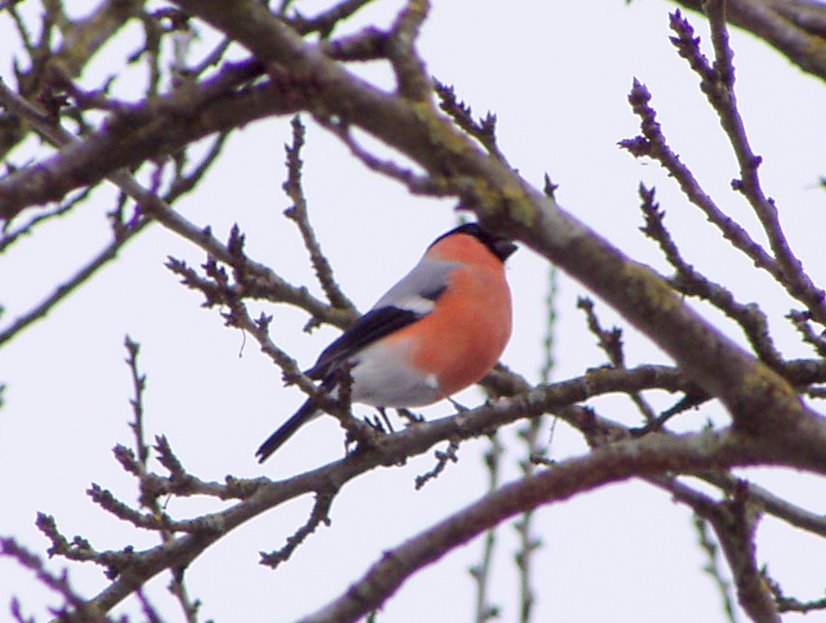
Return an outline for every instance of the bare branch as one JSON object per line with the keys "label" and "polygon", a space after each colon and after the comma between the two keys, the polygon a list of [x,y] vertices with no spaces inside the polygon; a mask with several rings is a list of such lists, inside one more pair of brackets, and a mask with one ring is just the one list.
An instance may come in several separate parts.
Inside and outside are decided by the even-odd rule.
{"label": "bare branch", "polygon": [[374,27],[368,27],[363,30],[352,35],[338,38],[334,40],[326,40],[321,43],[321,47],[325,54],[332,59],[343,61],[367,61],[385,58],[387,54],[386,49],[388,34]]}
{"label": "bare branch", "polygon": [[780,619],[773,597],[766,587],[756,560],[754,537],[757,521],[757,511],[748,499],[748,487],[744,485],[736,490],[733,498],[709,510],[705,515],[714,527],[733,573],[738,593],[738,599],[742,607],[756,623],[779,623]]}
{"label": "bare branch", "polygon": [[448,462],[457,463],[458,457],[456,453],[459,447],[459,443],[454,440],[450,440],[448,447],[445,451],[436,450],[434,455],[437,460],[436,466],[424,474],[416,476],[415,481],[415,489],[419,490],[429,481],[438,477],[444,470]]}
{"label": "bare branch", "polygon": [[26,223],[18,227],[11,231],[8,231],[9,221],[6,222],[6,226],[0,234],[0,253],[5,252],[8,248],[22,237],[31,235],[38,225],[64,215],[86,199],[91,192],[92,188],[86,188],[65,202],[51,210],[41,213],[33,217]]}
{"label": "bare branch", "polygon": [[804,341],[814,347],[815,351],[822,356],[826,358],[826,331],[823,331],[818,334],[809,323],[811,319],[809,312],[803,312],[795,310],[791,310],[786,317],[790,320],[801,335]]}
{"label": "bare branch", "polygon": [[479,141],[490,154],[507,165],[507,160],[499,148],[496,139],[496,115],[490,112],[478,122],[473,117],[471,107],[457,98],[454,87],[434,79],[434,89],[440,100],[440,108],[453,119],[460,128]]}
{"label": "bare branch", "polygon": [[[613,366],[618,369],[625,369],[622,336],[622,329],[615,327],[609,331],[603,329],[595,312],[593,301],[587,297],[578,297],[577,307],[586,313],[589,330],[597,337],[600,348],[605,352]],[[651,406],[639,393],[633,392],[628,395],[648,423],[653,422],[657,417]]]}
{"label": "bare branch", "polygon": [[[307,18],[301,15],[296,10],[296,15],[290,18],[290,23],[300,34],[309,34],[316,31],[325,39],[331,34],[337,23],[345,20],[374,0],[344,0],[334,5],[329,9],[311,18]],[[281,13],[285,11],[287,7],[283,6]],[[283,4],[288,4],[289,0]]]}
{"label": "bare branch", "polygon": [[779,583],[771,579],[768,575],[764,575],[765,580],[773,594],[780,612],[793,612],[806,613],[814,611],[826,610],[826,598],[804,602],[798,599],[787,597],[784,593]]}
{"label": "bare branch", "polygon": [[432,97],[432,84],[424,64],[416,49],[416,42],[423,24],[430,10],[430,0],[407,0],[405,8],[400,11],[391,29],[386,45],[387,55],[396,75],[398,92],[402,97],[414,101],[429,101]]}
{"label": "bare branch", "polygon": [[639,192],[642,199],[641,208],[645,216],[645,227],[640,229],[659,244],[668,261],[677,270],[677,276],[672,282],[676,289],[688,295],[697,296],[711,303],[740,325],[758,356],[769,365],[776,369],[781,366],[782,358],[771,337],[766,316],[755,303],[745,304],[738,302],[727,288],[710,280],[685,261],[664,224],[664,212],[660,211],[654,197],[654,189],[648,190],[641,183]]}
{"label": "bare branch", "polygon": [[637,157],[647,156],[656,160],[675,178],[686,197],[704,213],[707,217],[721,232],[726,240],[752,260],[757,267],[767,270],[779,283],[782,278],[782,273],[775,260],[757,242],[752,239],[746,230],[720,210],[714,201],[702,188],[690,170],[671,149],[656,118],[656,112],[650,105],[651,95],[646,86],[635,79],[628,99],[634,111],[640,118],[643,135],[632,139],[621,140],[619,145]]}
{"label": "bare branch", "polygon": [[307,522],[288,538],[285,546],[277,551],[267,553],[261,552],[261,564],[274,569],[283,562],[287,561],[298,546],[306,540],[322,523],[328,527],[331,523],[329,513],[336,491],[317,493],[315,503]]}
{"label": "bare branch", "polygon": [[723,128],[732,146],[740,168],[740,179],[733,181],[732,186],[744,195],[759,219],[768,238],[780,272],[778,282],[785,287],[789,294],[806,304],[814,319],[826,326],[826,291],[817,287],[803,269],[802,262],[796,257],[788,243],[780,223],[774,200],[765,195],[759,180],[758,171],[762,158],[754,153],[749,143],[743,122],[738,109],[734,88],[734,69],[732,63],[733,53],[729,45],[725,22],[725,3],[721,0],[707,0],[703,5],[709,17],[716,59],[713,68],[699,49],[698,41],[690,24],[677,12],[672,15],[671,26],[678,36],[672,39],[681,56],[685,57],[701,78],[701,88],[708,98],[709,102],[718,114]]}
{"label": "bare branch", "polygon": [[407,187],[411,193],[418,195],[438,197],[454,196],[455,192],[451,185],[442,180],[425,175],[416,174],[413,170],[403,167],[392,160],[379,158],[363,147],[359,143],[352,134],[349,127],[340,122],[336,122],[321,118],[315,119],[324,127],[331,131],[348,147],[353,155],[372,171],[384,175],[401,183]]}
{"label": "bare branch", "polygon": [[[70,22],[65,16],[60,2],[44,2],[43,23],[39,39],[35,42],[25,34],[25,27],[19,22],[19,31],[32,63],[30,69],[16,73],[20,89],[25,98],[33,98],[48,90],[48,84],[55,74],[76,77],[100,48],[113,38],[140,10],[143,0],[103,0],[86,18]],[[6,118],[0,125],[0,157],[4,157],[26,135],[26,128],[20,121]],[[55,50],[51,49],[52,32],[59,27],[61,45]],[[12,4],[10,12],[15,15]]]}
{"label": "bare branch", "polygon": [[596,450],[587,456],[559,462],[554,467],[502,487],[389,551],[339,597],[322,609],[301,619],[301,623],[344,623],[356,620],[380,606],[414,573],[434,562],[452,548],[464,543],[512,516],[543,504],[557,502],[606,483],[673,469],[684,472],[695,461],[717,463],[722,459],[717,441],[728,447],[725,433],[712,444],[716,451],[695,436],[684,436],[677,442],[666,437],[641,439],[636,442],[619,442]]}
{"label": "bare branch", "polygon": [[[224,131],[244,123],[233,111],[245,110],[249,121],[266,114],[262,107],[275,90],[252,87],[235,92],[236,87],[258,76],[262,68],[255,62],[243,62],[234,64],[228,63],[213,77],[143,105],[114,113],[103,128],[80,142],[54,125],[49,117],[43,114],[26,116],[27,122],[31,123],[51,141],[65,147],[55,155],[37,165],[18,170],[0,181],[0,218],[7,220],[19,213],[24,207],[59,199],[74,188],[91,184],[110,175],[119,177],[118,169],[175,151],[185,144],[212,133]],[[2,104],[17,114],[30,114],[15,107],[23,100],[2,84]],[[286,107],[283,97],[279,97],[281,111],[286,112],[294,108]],[[166,138],[162,144],[156,140],[159,133]]]}
{"label": "bare branch", "polygon": [[[11,325],[0,331],[0,345],[10,340],[34,322],[46,316],[48,312],[92,277],[97,271],[117,257],[118,253],[130,240],[143,231],[153,220],[137,212],[128,219],[118,218],[119,210],[113,210],[112,215],[113,240],[67,281],[62,284],[38,305],[16,319]],[[168,203],[188,193],[203,176],[218,156],[226,138],[226,134],[221,134],[197,167],[188,176],[180,173],[176,176],[166,196],[166,202],[144,189],[127,173],[122,171],[113,174],[113,180],[119,187],[138,201],[142,201],[147,212],[152,206],[166,213],[171,213]],[[0,99],[18,115],[24,118],[46,138],[58,144],[69,144],[77,140],[67,131],[53,122],[24,100],[8,90],[0,79]],[[45,218],[61,214],[63,209],[36,216],[21,231],[28,231],[32,225]],[[84,198],[90,189],[86,189],[79,198]],[[179,219],[174,222],[179,226],[183,224]]]}
{"label": "bare branch", "polygon": [[734,607],[734,604],[730,594],[731,586],[729,582],[723,578],[722,573],[718,563],[718,545],[708,533],[708,522],[701,516],[695,513],[694,518],[694,524],[698,537],[698,543],[703,551],[706,555],[708,561],[703,570],[713,579],[720,593],[723,603],[723,609],[729,623],[736,623]]}
{"label": "bare branch", "polygon": [[70,278],[59,286],[39,304],[17,318],[8,326],[0,331],[0,345],[8,342],[33,323],[43,318],[59,303],[85,283],[103,267],[117,257],[118,253],[129,241],[143,230],[152,221],[144,218],[138,218],[123,227],[120,233],[95,256]]}
{"label": "bare branch", "polygon": [[[826,7],[816,0],[727,0],[726,18],[729,22],[750,32],[763,39],[805,71],[826,80],[826,56],[823,52],[823,46],[826,39]],[[704,12],[704,0],[678,0],[679,4],[699,12]]]}
{"label": "bare branch", "polygon": [[283,185],[284,191],[294,204],[283,213],[290,219],[295,222],[302,236],[317,278],[332,306],[352,313],[356,312],[355,306],[343,292],[334,277],[332,267],[323,252],[310,222],[302,184],[302,162],[300,155],[304,142],[305,129],[299,117],[295,116],[292,121],[293,140],[291,145],[286,146],[288,178]]}
{"label": "bare branch", "polygon": [[[17,560],[20,565],[32,571],[41,583],[62,597],[66,605],[54,612],[60,620],[69,620],[81,623],[114,623],[111,619],[88,604],[82,596],[77,593],[70,583],[65,569],[59,576],[46,569],[39,557],[28,550],[11,538],[0,538],[0,555]],[[70,619],[68,613],[70,608],[74,610]]]}
{"label": "bare branch", "polygon": [[[493,560],[496,543],[496,528],[492,528],[485,533],[481,562],[477,565],[472,566],[469,571],[476,584],[475,617],[475,623],[484,623],[499,616],[499,607],[490,602],[489,592],[493,570]],[[501,469],[500,465],[503,448],[496,433],[489,435],[490,446],[484,455],[484,460],[488,477],[488,484],[487,491],[492,492],[498,489],[500,483]]]}

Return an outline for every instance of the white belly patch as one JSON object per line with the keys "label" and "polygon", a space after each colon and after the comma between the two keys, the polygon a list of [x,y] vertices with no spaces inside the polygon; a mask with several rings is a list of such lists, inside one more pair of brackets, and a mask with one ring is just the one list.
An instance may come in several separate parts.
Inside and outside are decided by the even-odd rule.
{"label": "white belly patch", "polygon": [[352,370],[353,383],[352,392],[352,401],[380,407],[391,407],[395,408],[424,406],[435,402],[441,398],[436,377],[432,375],[426,376],[412,370],[408,364],[395,352],[391,355],[386,347],[375,343],[360,353]]}

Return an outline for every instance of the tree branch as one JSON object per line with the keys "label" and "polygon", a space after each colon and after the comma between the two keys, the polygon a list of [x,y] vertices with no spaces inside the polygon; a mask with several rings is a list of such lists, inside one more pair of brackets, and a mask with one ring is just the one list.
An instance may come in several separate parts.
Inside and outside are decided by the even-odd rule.
{"label": "tree branch", "polygon": [[[728,5],[726,18],[731,23],[750,32],[763,39],[803,70],[826,80],[826,7],[822,3],[814,0],[727,0]],[[677,0],[678,3],[694,11],[704,12],[704,0]]]}
{"label": "tree branch", "polygon": [[619,442],[596,450],[586,456],[562,461],[548,469],[502,487],[385,553],[370,569],[343,594],[321,610],[301,619],[301,623],[344,623],[357,620],[369,612],[378,608],[414,573],[437,560],[450,550],[465,543],[518,513],[543,505],[561,501],[605,484],[668,471],[690,471],[710,465],[721,467],[744,460],[749,454],[731,432],[717,434],[706,433],[678,437],[654,436],[632,442]]}

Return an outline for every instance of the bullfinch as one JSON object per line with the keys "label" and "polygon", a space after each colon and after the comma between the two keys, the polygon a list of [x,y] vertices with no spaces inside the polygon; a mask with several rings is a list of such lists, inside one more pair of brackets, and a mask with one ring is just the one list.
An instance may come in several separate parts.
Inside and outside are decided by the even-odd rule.
{"label": "bullfinch", "polygon": [[[308,377],[321,381],[321,387],[335,397],[344,373],[350,373],[350,401],[385,408],[417,407],[431,404],[476,383],[493,368],[508,342],[511,332],[511,296],[505,276],[504,261],[518,248],[512,242],[486,230],[473,222],[452,229],[435,240],[415,267],[379,299],[375,305],[323,351],[313,367],[305,372]],[[255,454],[262,463],[305,423],[322,412],[311,397],[259,447]]]}

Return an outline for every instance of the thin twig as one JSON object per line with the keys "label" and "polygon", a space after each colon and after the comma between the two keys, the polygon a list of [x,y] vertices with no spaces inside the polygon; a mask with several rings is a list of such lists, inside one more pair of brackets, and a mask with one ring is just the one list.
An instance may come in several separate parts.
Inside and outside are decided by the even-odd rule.
{"label": "thin twig", "polygon": [[[519,623],[530,623],[536,601],[536,592],[532,585],[532,562],[534,554],[541,546],[542,542],[533,532],[534,510],[527,510],[514,524],[519,540],[519,547],[515,555],[515,559],[519,581]],[[545,300],[547,319],[545,329],[546,333],[544,341],[544,359],[540,373],[540,381],[544,384],[550,383],[555,363],[554,352],[555,334],[557,330],[557,272],[555,267],[551,267],[549,272],[548,293]],[[529,420],[518,432],[525,445],[526,458],[519,460],[519,468],[524,477],[533,474],[538,463],[537,459],[545,456],[547,449],[540,441],[539,434],[546,418],[541,416]],[[550,180],[547,180],[546,193],[552,192]],[[557,420],[554,416],[554,426]]]}
{"label": "thin twig", "polygon": [[306,523],[297,530],[294,534],[287,538],[287,543],[280,549],[269,553],[261,552],[261,564],[274,569],[282,563],[287,561],[295,550],[322,524],[328,526],[332,523],[329,514],[336,491],[316,492],[316,499],[310,515]]}
{"label": "thin twig", "polygon": [[645,226],[640,230],[658,243],[669,263],[675,268],[677,275],[671,282],[680,292],[705,299],[739,324],[758,356],[769,365],[776,369],[781,366],[783,360],[769,332],[768,319],[759,307],[754,303],[744,305],[737,301],[729,290],[723,286],[712,281],[702,274],[693,266],[685,261],[664,223],[664,213],[656,202],[654,190],[640,184],[639,193],[642,200],[641,209],[645,217]]}
{"label": "thin twig", "polygon": [[87,199],[93,187],[87,187],[67,201],[60,204],[54,208],[36,215],[27,222],[11,231],[7,231],[11,222],[4,223],[3,231],[0,237],[0,253],[2,253],[14,243],[18,241],[21,237],[31,235],[38,225],[64,215],[82,202]]}
{"label": "thin twig", "polygon": [[[317,32],[325,39],[330,35],[338,22],[345,20],[374,0],[343,0],[325,11],[311,18],[307,18],[296,12],[295,16],[289,18],[290,25],[298,32],[304,35]],[[280,13],[284,14],[293,0],[282,0],[282,5]]]}
{"label": "thin twig", "polygon": [[[609,331],[603,329],[595,312],[593,301],[587,297],[578,297],[577,307],[585,312],[589,329],[598,339],[598,344],[608,357],[610,362],[615,368],[624,369],[625,365],[622,337],[622,329],[615,327]],[[657,416],[653,409],[645,398],[636,391],[628,395],[648,423],[656,420]]]}
{"label": "thin twig", "polygon": [[440,108],[454,120],[458,126],[475,139],[494,157],[507,164],[507,160],[499,148],[496,137],[496,128],[497,116],[490,112],[478,122],[474,119],[471,107],[457,98],[454,87],[434,79],[434,89],[440,100]]}
{"label": "thin twig", "polygon": [[413,170],[401,166],[392,160],[379,158],[360,145],[351,132],[348,126],[344,122],[316,117],[316,121],[335,135],[348,147],[353,155],[372,171],[382,174],[405,185],[411,193],[424,196],[441,197],[452,197],[458,192],[453,183],[445,179],[416,174]]}
{"label": "thin twig", "polygon": [[807,311],[792,310],[785,316],[790,320],[801,336],[803,341],[811,345],[819,355],[826,358],[826,330],[818,333],[810,326],[811,314]]}
{"label": "thin twig", "polygon": [[121,237],[116,237],[101,250],[72,277],[58,286],[55,290],[40,303],[17,318],[8,326],[0,332],[0,345],[8,342],[34,322],[46,316],[54,307],[96,274],[98,270],[117,257],[119,251],[151,222],[149,219],[142,218],[133,222],[124,229]]}
{"label": "thin twig", "polygon": [[297,114],[291,122],[292,130],[292,144],[285,146],[287,158],[287,179],[281,187],[294,204],[283,213],[296,224],[302,236],[317,278],[332,306],[355,313],[356,307],[345,294],[335,280],[332,267],[322,250],[314,230],[310,224],[306,199],[303,191],[301,150],[304,145],[305,128]]}
{"label": "thin twig", "polygon": [[[53,573],[46,568],[41,559],[11,538],[0,538],[0,555],[14,559],[23,567],[33,572],[41,584],[60,595],[66,604],[53,612],[59,620],[76,621],[84,623],[113,623],[113,620],[90,605],[72,586],[65,570],[59,575]],[[69,616],[69,607],[75,611]]]}
{"label": "thin twig", "polygon": [[[485,533],[481,560],[478,564],[471,567],[469,571],[476,584],[475,614],[474,623],[485,623],[490,620],[499,617],[500,607],[492,603],[489,594],[493,568],[493,562],[496,543],[496,527]],[[492,492],[498,489],[501,476],[501,456],[503,452],[503,448],[497,434],[488,434],[489,445],[484,455],[484,459],[488,480],[487,491]]]}
{"label": "thin twig", "polygon": [[[146,376],[139,371],[138,364],[139,345],[127,336],[124,341],[128,354],[127,362],[133,383],[134,396],[130,401],[135,419],[129,424],[134,434],[135,450],[138,458],[137,467],[138,471],[137,476],[141,493],[140,498],[141,504],[148,509],[152,518],[160,521],[157,530],[163,544],[174,541],[176,529],[173,522],[169,520],[158,500],[158,496],[149,494],[147,484],[150,480],[147,467],[149,448],[145,441],[144,432],[144,414],[143,399],[146,386]],[[168,587],[180,605],[187,623],[197,623],[200,600],[191,600],[184,579],[184,568],[171,569],[171,578]],[[192,523],[186,523],[177,527],[189,531],[192,527]],[[205,527],[196,521],[196,531],[204,532]]]}
{"label": "thin twig", "polygon": [[456,441],[450,440],[446,451],[437,450],[433,453],[437,461],[434,467],[423,474],[416,476],[415,481],[415,489],[419,490],[428,482],[438,477],[444,470],[448,462],[458,463],[457,451],[460,444]]}
{"label": "thin twig", "polygon": [[731,594],[731,583],[723,577],[719,564],[718,545],[708,533],[708,521],[695,512],[693,520],[698,539],[698,544],[706,556],[707,562],[703,569],[713,580],[721,596],[723,603],[723,609],[729,623],[736,623],[735,609]]}

